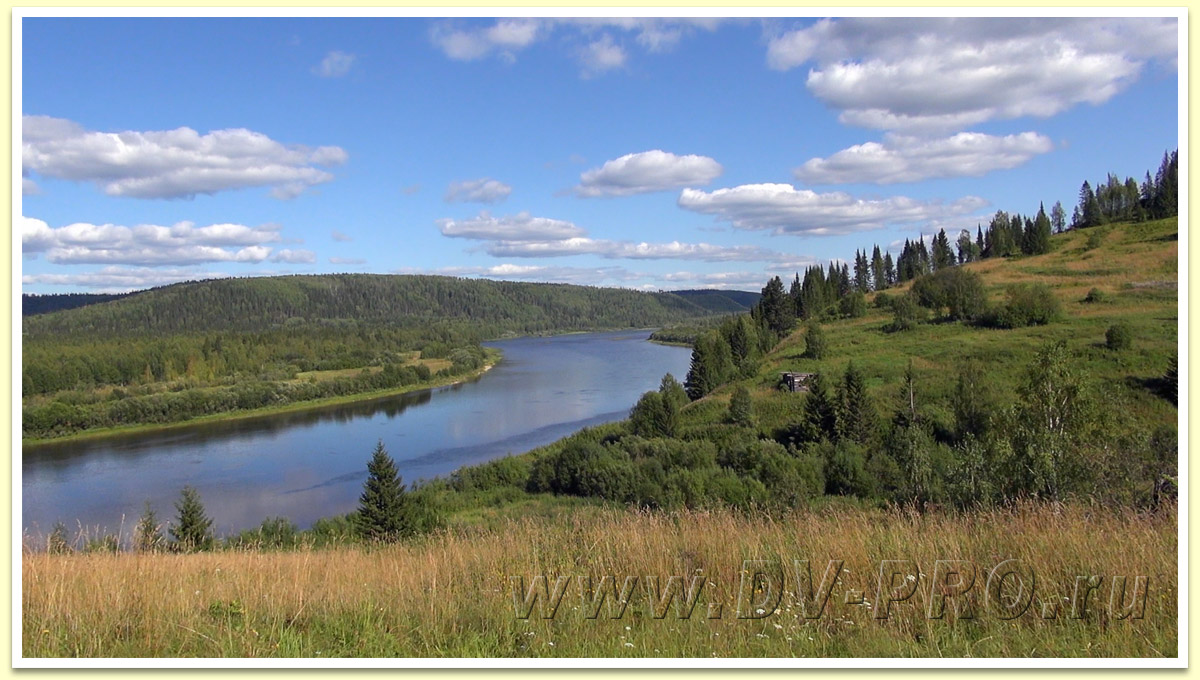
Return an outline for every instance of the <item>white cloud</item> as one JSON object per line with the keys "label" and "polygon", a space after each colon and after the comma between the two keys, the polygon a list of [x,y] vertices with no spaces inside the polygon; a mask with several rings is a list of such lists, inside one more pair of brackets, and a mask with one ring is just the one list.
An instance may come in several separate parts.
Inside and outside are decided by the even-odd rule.
{"label": "white cloud", "polygon": [[692,272],[678,272],[665,274],[657,277],[662,281],[672,284],[668,289],[702,288],[728,290],[740,290],[759,291],[771,277],[762,272],[748,271],[738,271],[736,272],[700,273]]}
{"label": "white cloud", "polygon": [[606,240],[579,237],[559,241],[537,242],[493,242],[486,247],[486,253],[498,257],[555,257],[577,255],[594,255],[609,259],[673,259],[715,262],[730,261],[770,261],[789,256],[767,249],[747,245],[725,246],[703,243],[683,243],[678,241],[654,243]]}
{"label": "white cloud", "polygon": [[427,274],[466,277],[477,277],[494,279],[564,283],[580,285],[620,285],[642,279],[645,275],[633,272],[621,267],[580,268],[576,267],[520,265],[506,263],[487,267],[449,267],[434,269],[405,268],[396,271],[403,274]]}
{"label": "white cloud", "polygon": [[364,264],[368,261],[363,258],[354,258],[333,256],[327,259],[331,264],[346,265],[360,265]]}
{"label": "white cloud", "polygon": [[600,38],[590,43],[580,51],[579,57],[583,67],[583,76],[589,77],[624,67],[627,60],[627,54],[621,46],[615,43],[610,35],[605,34]]}
{"label": "white cloud", "polygon": [[296,250],[288,249],[281,249],[273,254],[270,258],[270,261],[276,263],[289,263],[293,264],[312,263],[316,262],[316,255],[313,251],[300,249]]}
{"label": "white cloud", "polygon": [[813,158],[794,171],[795,177],[800,181],[812,184],[871,183],[884,184],[921,181],[925,179],[968,176],[977,177],[992,171],[1020,166],[1039,154],[1050,152],[1054,145],[1048,137],[1032,132],[1000,137],[979,133],[963,132],[947,138],[929,139],[888,133],[883,143],[871,142],[844,149],[827,158]]}
{"label": "white cloud", "polygon": [[1150,58],[1172,65],[1178,50],[1176,19],[1146,18],[1061,19],[1049,18],[854,18],[819,21],[808,27],[781,35],[770,41],[766,62],[774,69],[786,70],[812,62],[805,84],[814,95],[839,110],[842,123],[872,128],[930,132],[958,129],[990,120],[1028,116],[1049,117],[1080,103],[1101,104],[1135,81]]}
{"label": "white cloud", "polygon": [[24,285],[43,284],[90,288],[100,292],[125,292],[187,281],[229,277],[226,273],[201,271],[189,268],[165,268],[108,266],[93,272],[64,274],[48,273],[25,275],[21,278]]}
{"label": "white cloud", "polygon": [[353,241],[353,237],[350,236],[335,229],[332,231],[331,236],[334,241],[343,242],[348,242]]}
{"label": "white cloud", "polygon": [[570,222],[555,219],[531,216],[528,212],[521,212],[516,215],[497,218],[490,215],[487,211],[482,211],[478,217],[466,220],[440,219],[435,222],[442,234],[449,237],[483,240],[526,241],[539,241],[567,239],[584,235],[586,231]]}
{"label": "white cloud", "polygon": [[356,55],[346,53],[335,50],[329,52],[323,59],[319,65],[313,68],[313,73],[321,77],[330,78],[335,78],[347,75],[356,60]]}
{"label": "white cloud", "polygon": [[450,184],[444,197],[445,202],[465,202],[498,203],[506,199],[511,194],[512,186],[487,177],[474,180],[456,181]]}
{"label": "white cloud", "polygon": [[950,203],[918,200],[901,196],[878,199],[861,199],[842,192],[818,193],[808,190],[799,190],[789,184],[751,184],[707,192],[689,188],[682,191],[677,204],[682,208],[704,214],[713,215],[741,229],[752,230],[768,230],[776,234],[807,235],[835,235],[881,228],[890,224],[910,224],[966,214],[988,204],[982,198],[966,197]]}
{"label": "white cloud", "polygon": [[698,30],[713,31],[724,20],[708,18],[569,18],[557,19],[505,18],[488,25],[480,25],[476,22],[442,22],[434,25],[430,34],[431,41],[446,57],[459,61],[472,61],[494,57],[512,63],[522,50],[556,35],[580,63],[584,78],[626,66],[629,59],[629,52],[618,37],[629,38],[647,52],[656,53],[671,51],[686,37]]}
{"label": "white cloud", "polygon": [[26,177],[22,179],[22,195],[26,196],[33,195],[37,195],[41,193],[40,187],[32,180]]}
{"label": "white cloud", "polygon": [[[109,224],[76,223],[56,228],[49,227],[43,220],[21,216],[22,250],[25,255],[44,253],[48,261],[58,264],[128,264],[149,266],[164,265],[185,265],[212,262],[260,263],[271,256],[272,248],[262,244],[280,242],[278,225],[248,226],[236,224],[216,224],[200,227],[188,222],[181,222],[171,226],[139,225],[131,227]],[[295,258],[310,252],[282,250],[276,257]],[[276,261],[297,261],[290,258]]]}
{"label": "white cloud", "polygon": [[602,166],[582,173],[580,183],[575,189],[576,194],[583,197],[597,197],[622,196],[675,189],[683,187],[708,184],[723,173],[723,167],[711,157],[696,155],[679,156],[659,149],[626,155],[609,161]]}
{"label": "white cloud", "polygon": [[525,211],[517,215],[497,218],[484,211],[478,217],[468,220],[441,219],[436,222],[442,234],[449,237],[486,241],[484,251],[495,257],[539,258],[592,255],[610,259],[673,259],[715,262],[728,261],[753,261],[776,262],[796,257],[756,246],[742,245],[727,246],[704,243],[688,243],[677,241],[653,243],[589,238],[581,227],[566,221],[532,216]]}
{"label": "white cloud", "polygon": [[163,131],[105,133],[88,131],[71,121],[43,116],[23,116],[22,171],[60,179],[93,182],[108,195],[143,198],[182,198],[252,187],[271,187],[273,197],[291,199],[309,188],[334,179],[331,174],[314,166],[330,166],[344,164],[348,157],[344,150],[333,145],[314,148],[297,145],[284,145],[260,133],[244,129],[223,129],[202,135],[187,127]]}
{"label": "white cloud", "polygon": [[458,30],[452,28],[447,24],[436,24],[431,31],[431,40],[448,58],[461,61],[470,61],[480,59],[498,53],[509,59],[514,58],[514,53],[531,45],[538,39],[544,25],[542,21],[535,19],[501,19],[489,27],[480,29]]}

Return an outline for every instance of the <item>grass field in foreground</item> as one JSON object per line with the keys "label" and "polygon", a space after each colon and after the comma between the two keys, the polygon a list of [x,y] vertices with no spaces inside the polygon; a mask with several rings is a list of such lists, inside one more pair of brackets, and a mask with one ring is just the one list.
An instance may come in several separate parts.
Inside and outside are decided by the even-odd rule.
{"label": "grass field in foreground", "polygon": [[[290,552],[225,552],[194,554],[27,554],[23,555],[22,650],[26,657],[95,656],[134,657],[218,656],[227,657],[698,657],[721,656],[1168,657],[1177,655],[1177,531],[1174,506],[1153,515],[1093,506],[1036,504],[964,513],[861,509],[837,502],[774,519],[725,511],[652,514],[595,507],[568,516],[515,518],[496,531],[465,527],[401,545],[369,549],[358,547]],[[1035,578],[1026,613],[1009,620],[983,596],[989,571],[1014,558]],[[808,620],[800,611],[792,560],[810,560],[814,585],[821,583],[829,559],[845,561],[820,617]],[[520,576],[526,589],[537,575],[570,577],[555,617],[546,620],[539,601],[526,619],[516,616],[513,579]],[[617,619],[606,602],[597,619],[589,619],[583,579],[608,576],[621,588],[627,577],[637,576],[626,611]],[[976,584],[962,597],[948,597],[942,619],[928,618],[930,593],[953,593],[954,576],[934,580],[937,560],[967,560],[976,568]],[[738,619],[743,560],[766,560],[785,567],[778,609],[770,605],[769,581],[748,589],[741,610],[762,618]],[[916,573],[894,579],[898,591],[915,586],[911,599],[891,605],[888,620],[874,618],[882,603],[876,592],[881,560],[913,560]],[[672,575],[700,585],[693,613],[684,619],[675,607],[657,607],[647,593],[648,576],[657,578],[660,590]],[[1120,618],[1119,605],[1110,609],[1111,584],[1117,576],[1148,578],[1142,618]],[[1077,577],[1102,576],[1078,618],[1071,617]],[[961,617],[953,602],[975,600],[975,618]],[[1020,600],[1011,577],[1000,601]]]}

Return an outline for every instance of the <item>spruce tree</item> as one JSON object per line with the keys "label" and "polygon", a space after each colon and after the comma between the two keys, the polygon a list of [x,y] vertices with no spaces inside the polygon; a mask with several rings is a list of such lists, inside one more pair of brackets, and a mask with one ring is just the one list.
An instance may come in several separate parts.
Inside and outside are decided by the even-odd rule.
{"label": "spruce tree", "polygon": [[865,377],[852,361],[848,365],[842,381],[839,385],[837,423],[838,438],[849,440],[862,444],[869,442],[874,435],[876,426],[876,416],[867,393]]}
{"label": "spruce tree", "polygon": [[808,380],[808,394],[805,401],[801,421],[798,427],[799,433],[804,441],[819,441],[823,439],[831,439],[836,437],[836,415],[835,406],[832,400],[822,374],[814,373]]}
{"label": "spruce tree", "polygon": [[360,500],[359,508],[353,518],[356,531],[360,537],[371,541],[394,542],[415,532],[409,520],[408,498],[394,462],[380,440],[374,450],[371,460],[368,464],[368,475]]}
{"label": "spruce tree", "polygon": [[215,541],[212,531],[212,519],[207,516],[197,490],[190,486],[185,486],[182,491],[180,500],[174,503],[178,513],[176,525],[171,527],[170,533],[175,543],[176,549],[186,552],[190,552],[210,549]]}

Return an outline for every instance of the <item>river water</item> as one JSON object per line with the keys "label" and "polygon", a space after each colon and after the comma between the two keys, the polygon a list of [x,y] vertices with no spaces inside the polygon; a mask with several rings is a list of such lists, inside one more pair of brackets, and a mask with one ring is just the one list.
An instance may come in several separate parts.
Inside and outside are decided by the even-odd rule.
{"label": "river water", "polygon": [[530,450],[592,425],[623,419],[642,392],[656,388],[665,372],[682,380],[688,369],[690,350],[647,342],[648,330],[515,339],[486,343],[503,351],[503,360],[477,380],[447,387],[345,405],[152,432],[23,447],[21,464],[22,524],[31,537],[46,533],[59,520],[73,532],[79,528],[130,535],[147,499],[163,521],[175,516],[174,504],[184,484],[196,487],[219,536],[254,526],[269,516],[285,516],[304,528],[320,517],[350,512],[356,507],[372,449],[381,439],[406,481],[446,475],[459,467]]}

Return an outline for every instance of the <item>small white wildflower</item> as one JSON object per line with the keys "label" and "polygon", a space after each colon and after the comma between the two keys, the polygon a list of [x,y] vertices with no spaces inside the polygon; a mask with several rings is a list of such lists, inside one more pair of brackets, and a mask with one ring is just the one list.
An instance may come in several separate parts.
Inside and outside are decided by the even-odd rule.
{"label": "small white wildflower", "polygon": [[555,644],[553,641],[551,641],[547,643],[547,644],[552,647],[556,645]]}
{"label": "small white wildflower", "polygon": [[783,627],[782,625],[775,623],[777,624],[773,624],[774,626],[777,630],[781,630]]}
{"label": "small white wildflower", "polygon": [[916,576],[910,574],[906,576],[906,579],[911,582],[916,580]]}
{"label": "small white wildflower", "polygon": [[625,626],[625,630],[627,631],[631,630],[631,627],[629,626]]}
{"label": "small white wildflower", "polygon": [[634,644],[630,642],[628,642],[624,643],[624,646],[627,647],[631,648],[634,647]]}
{"label": "small white wildflower", "polygon": [[765,613],[765,609],[761,608],[756,609],[756,611],[757,614],[763,614]]}

